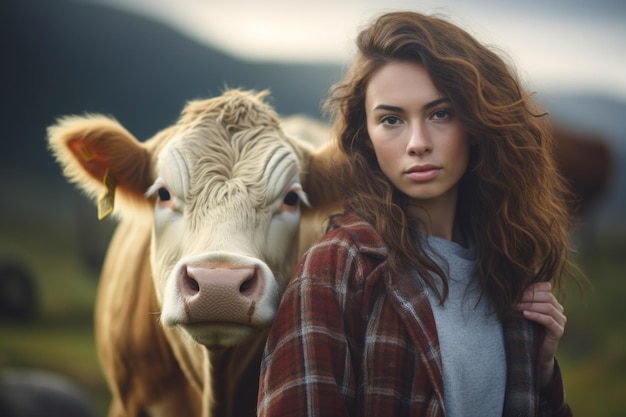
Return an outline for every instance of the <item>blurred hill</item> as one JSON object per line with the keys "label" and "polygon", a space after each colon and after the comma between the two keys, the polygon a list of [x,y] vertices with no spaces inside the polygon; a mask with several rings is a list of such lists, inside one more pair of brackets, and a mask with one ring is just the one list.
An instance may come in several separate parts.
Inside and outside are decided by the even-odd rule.
{"label": "blurred hill", "polygon": [[[0,191],[4,197],[0,210],[0,230],[14,230],[16,223],[35,228],[42,224],[54,224],[61,231],[83,227],[85,214],[95,219],[95,209],[75,192],[65,181],[46,147],[44,130],[61,115],[97,112],[114,116],[142,141],[175,121],[186,100],[217,95],[227,86],[272,91],[271,101],[281,115],[300,113],[321,119],[320,104],[329,86],[340,78],[343,69],[338,65],[295,65],[241,61],[192,41],[175,31],[158,23],[99,5],[65,0],[3,0],[0,4],[0,42],[1,66],[0,121],[3,131],[3,149],[0,153]],[[626,102],[607,97],[573,91],[567,94],[542,91],[539,98],[550,111],[557,122],[582,130],[598,133],[612,145],[616,161],[616,178],[587,220],[593,228],[626,231],[626,174],[624,168],[626,157]]]}

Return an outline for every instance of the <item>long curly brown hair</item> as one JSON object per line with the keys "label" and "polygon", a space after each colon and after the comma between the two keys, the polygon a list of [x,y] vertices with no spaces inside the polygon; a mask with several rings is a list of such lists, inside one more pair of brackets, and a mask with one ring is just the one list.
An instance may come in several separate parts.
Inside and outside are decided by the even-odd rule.
{"label": "long curly brown hair", "polygon": [[[450,99],[467,132],[471,143],[469,168],[460,183],[456,219],[457,225],[475,241],[478,259],[478,274],[483,292],[488,296],[500,318],[509,315],[527,287],[534,282],[550,281],[560,288],[570,252],[569,238],[570,214],[566,206],[567,190],[553,160],[554,141],[548,116],[521,86],[516,74],[499,54],[476,40],[464,30],[441,18],[412,12],[395,12],[382,15],[357,36],[358,55],[345,79],[331,88],[325,106],[333,115],[338,146],[348,159],[350,170],[346,176],[346,209],[356,213],[375,226],[390,250],[390,265],[395,270],[413,265],[443,303],[447,297],[448,289],[445,273],[422,249],[416,233],[420,228],[417,220],[407,217],[407,200],[381,172],[367,132],[365,105],[366,88],[373,74],[390,61],[408,61],[422,64],[440,92]],[[443,291],[437,291],[436,276],[443,281]]]}

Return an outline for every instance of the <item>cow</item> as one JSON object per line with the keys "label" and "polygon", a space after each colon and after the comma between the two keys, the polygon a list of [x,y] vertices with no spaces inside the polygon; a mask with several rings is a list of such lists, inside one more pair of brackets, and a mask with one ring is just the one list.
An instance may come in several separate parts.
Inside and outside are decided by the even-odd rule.
{"label": "cow", "polygon": [[263,100],[267,94],[235,89],[209,99],[189,101],[176,123],[141,143],[116,120],[99,114],[62,117],[48,129],[48,144],[67,178],[97,202],[99,218],[112,213],[119,220],[103,265],[95,309],[96,343],[104,375],[113,395],[108,416],[255,416],[259,368],[264,343],[282,292],[299,256],[310,243],[323,232],[326,215],[336,210],[339,197],[334,168],[342,164],[331,144],[319,148],[287,134],[274,110]]}

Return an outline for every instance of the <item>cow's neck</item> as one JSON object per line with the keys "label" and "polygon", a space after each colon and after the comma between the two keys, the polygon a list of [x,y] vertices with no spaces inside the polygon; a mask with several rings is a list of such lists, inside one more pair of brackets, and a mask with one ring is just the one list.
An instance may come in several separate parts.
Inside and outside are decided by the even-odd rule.
{"label": "cow's neck", "polygon": [[209,405],[209,410],[204,414],[210,416],[237,417],[256,416],[256,408],[259,378],[260,365],[268,330],[265,330],[256,337],[250,339],[239,345],[221,350],[207,350],[208,359],[205,371],[208,375],[210,393],[205,391],[205,398],[221,399]]}

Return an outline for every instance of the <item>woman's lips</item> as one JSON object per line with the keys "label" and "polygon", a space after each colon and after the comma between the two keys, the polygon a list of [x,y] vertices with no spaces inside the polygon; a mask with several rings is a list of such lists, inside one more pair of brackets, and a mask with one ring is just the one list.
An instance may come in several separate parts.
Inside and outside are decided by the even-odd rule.
{"label": "woman's lips", "polygon": [[405,175],[412,180],[417,181],[428,181],[433,179],[439,174],[441,169],[439,167],[431,165],[426,165],[424,166],[419,166],[413,167],[406,171]]}

